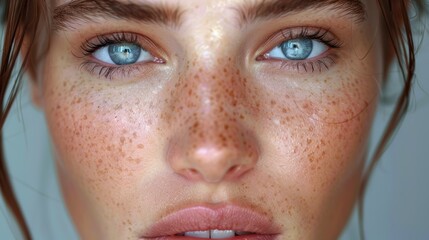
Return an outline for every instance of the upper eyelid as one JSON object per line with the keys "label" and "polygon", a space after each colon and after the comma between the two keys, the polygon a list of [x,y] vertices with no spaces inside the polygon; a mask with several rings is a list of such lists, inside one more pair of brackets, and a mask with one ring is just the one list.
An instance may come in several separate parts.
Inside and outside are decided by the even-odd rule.
{"label": "upper eyelid", "polygon": [[332,48],[338,48],[342,46],[343,42],[334,34],[330,30],[319,27],[301,26],[297,27],[291,27],[282,29],[277,31],[272,34],[264,41],[256,54],[257,58],[265,54],[283,42],[295,38],[302,37],[306,37],[310,39],[314,38],[314,37],[318,36],[324,40],[324,43],[328,43],[327,45]]}
{"label": "upper eyelid", "polygon": [[[137,36],[133,34],[123,33],[112,33],[110,34],[101,34],[86,40],[82,43],[81,48],[83,50],[100,48],[106,46],[107,44],[111,44],[116,42],[120,42],[122,40],[129,42],[135,43],[137,40]],[[132,38],[129,37],[131,36]]]}
{"label": "upper eyelid", "polygon": [[[323,35],[324,38],[328,38],[329,42],[334,42],[329,47],[341,46],[342,43],[330,30],[319,27],[303,26],[299,26],[295,27],[290,27],[279,30],[270,35],[266,40],[261,43],[262,47],[258,47],[257,56],[258,56],[273,48],[284,41],[303,34],[310,38],[314,35]],[[92,53],[84,50],[82,47],[89,49],[102,46],[103,40],[109,39],[113,43],[115,43],[122,38],[127,42],[135,42],[150,53],[161,59],[165,59],[168,55],[161,47],[156,44],[147,36],[133,32],[111,32],[113,33],[99,34],[94,37],[84,40],[86,41],[80,45],[83,52],[87,52],[86,56]]]}
{"label": "upper eyelid", "polygon": [[132,32],[114,32],[112,33],[102,34],[98,34],[97,36],[87,39],[82,43],[80,48],[84,56],[90,55],[97,50],[109,44],[124,42],[128,42],[135,43],[158,59],[165,59],[166,53],[161,47],[156,44],[147,36]]}

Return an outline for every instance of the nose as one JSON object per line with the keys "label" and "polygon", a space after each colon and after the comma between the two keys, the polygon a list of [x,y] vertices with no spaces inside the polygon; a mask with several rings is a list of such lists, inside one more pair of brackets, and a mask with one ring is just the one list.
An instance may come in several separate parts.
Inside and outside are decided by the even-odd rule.
{"label": "nose", "polygon": [[184,132],[178,135],[175,139],[170,141],[167,157],[170,165],[175,172],[189,180],[200,181],[200,180],[212,183],[216,183],[227,180],[232,181],[237,180],[255,167],[259,154],[257,144],[251,133],[240,129],[232,129],[229,127],[228,133],[224,132],[220,133],[216,136],[214,132],[220,132],[223,130],[217,129],[201,129],[201,134],[194,135]]}
{"label": "nose", "polygon": [[[240,82],[230,78],[212,77],[215,75],[209,75],[210,79],[206,81],[203,76],[186,79],[185,87],[193,90],[192,96],[184,97],[181,93],[176,96],[171,107],[176,110],[171,117],[173,129],[173,135],[168,142],[167,153],[167,160],[174,172],[189,180],[196,181],[204,181],[210,183],[218,183],[222,181],[236,181],[252,170],[255,166],[259,158],[259,150],[257,138],[246,123],[245,105],[246,99],[245,86],[241,86]],[[179,92],[190,92],[183,89],[175,89]]]}

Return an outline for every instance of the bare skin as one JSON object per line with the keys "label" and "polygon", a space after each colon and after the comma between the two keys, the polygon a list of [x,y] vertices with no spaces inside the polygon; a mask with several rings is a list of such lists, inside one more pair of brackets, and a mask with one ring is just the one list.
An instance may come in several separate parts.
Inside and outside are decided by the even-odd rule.
{"label": "bare skin", "polygon": [[[338,8],[327,7],[306,9],[267,19],[241,21],[236,7],[249,2],[242,0],[169,0],[157,1],[131,0],[136,4],[152,4],[179,7],[183,10],[178,24],[161,24],[101,16],[67,23],[67,27],[55,29],[51,37],[51,45],[39,75],[41,84],[34,84],[34,100],[45,112],[53,143],[62,190],[71,216],[82,239],[140,239],[155,221],[180,209],[198,205],[212,206],[233,204],[259,212],[280,228],[278,239],[336,239],[344,227],[354,203],[361,180],[362,168],[366,156],[368,137],[377,103],[379,85],[383,78],[383,51],[379,27],[379,13],[375,1],[363,1],[367,18],[360,20]],[[82,49],[85,41],[97,42],[97,36],[108,36],[119,32],[133,39],[150,54],[151,58],[133,64],[117,66],[107,63],[96,54],[100,47],[85,55]],[[315,39],[322,51],[312,58],[298,61],[273,57],[273,49],[296,33],[325,32],[324,39]],[[55,1],[55,8],[70,1]],[[335,47],[322,42],[335,39]],[[116,68],[110,73],[102,66]]]}

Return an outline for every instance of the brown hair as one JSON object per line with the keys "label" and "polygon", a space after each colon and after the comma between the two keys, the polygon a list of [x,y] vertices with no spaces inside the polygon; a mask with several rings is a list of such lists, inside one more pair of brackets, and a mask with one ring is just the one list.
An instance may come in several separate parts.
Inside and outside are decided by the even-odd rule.
{"label": "brown hair", "polygon": [[[35,0],[9,0],[5,5],[3,0],[0,7],[4,12],[2,19],[4,26],[3,37],[4,41],[1,56],[0,79],[1,112],[0,121],[3,136],[3,127],[9,112],[16,97],[22,85],[22,78],[25,71],[30,66],[34,66],[36,55],[33,51],[36,41],[32,41],[26,46],[26,51],[23,53],[23,48],[25,37],[36,40],[42,15],[46,6],[43,1]],[[10,178],[4,158],[3,139],[1,139],[0,152],[0,186],[2,195],[6,205],[13,215],[25,239],[31,239],[31,235],[29,229],[11,185]],[[22,62],[18,64],[18,57],[22,55]],[[11,88],[10,93],[7,92]]]}
{"label": "brown hair", "polygon": [[[0,2],[0,9],[4,10],[3,16],[4,30],[4,41],[1,56],[0,80],[1,118],[1,128],[3,128],[6,119],[16,96],[21,87],[24,71],[34,76],[37,59],[41,56],[36,52],[39,48],[42,34],[41,29],[50,30],[49,13],[46,2],[42,0],[10,0]],[[386,56],[389,64],[386,64],[386,71],[390,65],[391,59],[395,57],[403,75],[404,83],[403,91],[398,99],[392,116],[367,170],[364,174],[359,200],[359,211],[361,231],[361,237],[364,238],[362,221],[363,217],[363,198],[372,172],[408,108],[410,91],[413,82],[415,66],[415,50],[411,25],[408,11],[410,3],[414,3],[418,14],[422,14],[424,7],[424,0],[378,0],[384,18],[386,42],[390,43],[390,50]],[[13,190],[5,163],[3,144],[0,145],[0,183],[1,193],[8,208],[14,216],[25,239],[31,239],[31,234],[23,214]],[[18,64],[18,56],[22,56],[22,62]],[[7,95],[7,90],[11,87],[11,92]],[[12,73],[17,69],[17,75]],[[25,43],[25,39],[32,40]],[[50,33],[44,32],[45,36]]]}
{"label": "brown hair", "polygon": [[403,119],[406,112],[409,106],[410,98],[410,92],[413,85],[415,70],[415,58],[416,50],[413,37],[413,30],[411,24],[411,16],[408,14],[410,9],[416,10],[416,19],[420,19],[422,15],[426,13],[424,0],[404,0],[400,1],[394,0],[378,0],[381,12],[384,18],[385,30],[385,42],[389,44],[391,49],[387,53],[386,59],[389,61],[391,57],[396,57],[397,63],[402,75],[404,85],[401,93],[398,98],[392,114],[383,135],[367,168],[362,181],[358,203],[359,223],[361,239],[365,239],[364,226],[363,222],[364,216],[364,201],[365,193],[373,172],[379,160],[386,149],[392,137]]}

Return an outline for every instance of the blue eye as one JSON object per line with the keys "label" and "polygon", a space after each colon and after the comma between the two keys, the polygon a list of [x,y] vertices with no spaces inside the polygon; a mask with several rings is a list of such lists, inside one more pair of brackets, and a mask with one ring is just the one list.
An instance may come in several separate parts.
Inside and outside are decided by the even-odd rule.
{"label": "blue eye", "polygon": [[296,38],[298,39],[293,39],[285,41],[271,50],[267,55],[271,58],[282,59],[293,60],[297,61],[309,59],[316,57],[324,53],[328,49],[327,45],[317,40],[304,38]]}
{"label": "blue eye", "polygon": [[124,43],[125,44],[120,43],[118,44],[113,44],[109,46],[108,47],[108,53],[111,59],[115,64],[119,65],[134,64],[139,58],[141,54],[141,49],[138,45],[134,44]]}
{"label": "blue eye", "polygon": [[308,39],[292,39],[294,40],[289,40],[285,42],[280,45],[282,51],[286,58],[293,60],[303,60],[307,58],[311,53],[313,49],[313,44],[312,40]]}
{"label": "blue eye", "polygon": [[114,44],[110,44],[100,48],[93,53],[93,56],[97,59],[103,62],[116,65],[129,65],[134,64],[138,62],[149,61],[153,61],[154,57],[148,52],[138,45],[133,43],[116,43]]}

